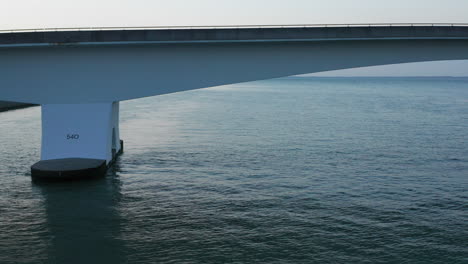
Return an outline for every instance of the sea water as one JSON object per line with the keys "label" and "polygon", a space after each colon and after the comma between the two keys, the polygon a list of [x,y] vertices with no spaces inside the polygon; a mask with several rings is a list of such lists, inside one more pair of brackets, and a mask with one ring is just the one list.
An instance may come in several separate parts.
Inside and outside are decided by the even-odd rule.
{"label": "sea water", "polygon": [[280,79],[219,87],[136,100],[121,103],[121,136],[125,143],[125,152],[105,178],[82,182],[41,184],[31,183],[29,166],[40,159],[40,107],[0,113],[0,263],[468,263],[468,79],[450,78],[326,78],[292,77]]}

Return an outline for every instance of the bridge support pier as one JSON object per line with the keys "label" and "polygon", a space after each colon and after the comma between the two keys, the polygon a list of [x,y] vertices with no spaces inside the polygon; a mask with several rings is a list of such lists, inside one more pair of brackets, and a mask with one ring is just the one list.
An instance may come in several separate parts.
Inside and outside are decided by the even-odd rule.
{"label": "bridge support pier", "polygon": [[31,174],[34,179],[53,179],[60,180],[103,176],[109,167],[123,150],[123,145],[119,135],[119,102],[83,104],[54,104],[42,105],[42,135],[41,160],[31,167]]}

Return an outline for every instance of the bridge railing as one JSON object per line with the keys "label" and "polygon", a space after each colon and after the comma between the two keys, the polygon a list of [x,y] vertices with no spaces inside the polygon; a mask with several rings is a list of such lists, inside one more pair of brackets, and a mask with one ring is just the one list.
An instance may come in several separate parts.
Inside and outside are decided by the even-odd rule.
{"label": "bridge railing", "polygon": [[179,30],[188,29],[251,29],[274,28],[311,28],[356,27],[468,27],[468,23],[368,23],[370,24],[363,23],[357,24],[298,24],[276,25],[229,25],[207,26],[209,25],[201,26],[150,26],[128,27],[75,27],[53,28],[7,29],[0,30],[0,34],[5,33],[39,32],[49,32],[72,31],[101,31],[124,30],[174,30],[181,29]]}

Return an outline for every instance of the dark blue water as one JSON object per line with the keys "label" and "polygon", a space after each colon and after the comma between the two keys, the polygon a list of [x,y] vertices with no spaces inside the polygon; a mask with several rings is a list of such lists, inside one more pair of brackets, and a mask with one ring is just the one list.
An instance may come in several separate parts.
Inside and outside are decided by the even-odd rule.
{"label": "dark blue water", "polygon": [[0,113],[0,263],[468,263],[468,79],[362,79],[288,78],[214,88],[125,102],[121,104],[121,132],[126,151],[106,178],[94,181],[53,184],[35,184],[30,181],[29,166],[39,159],[40,137],[40,109],[36,108]]}

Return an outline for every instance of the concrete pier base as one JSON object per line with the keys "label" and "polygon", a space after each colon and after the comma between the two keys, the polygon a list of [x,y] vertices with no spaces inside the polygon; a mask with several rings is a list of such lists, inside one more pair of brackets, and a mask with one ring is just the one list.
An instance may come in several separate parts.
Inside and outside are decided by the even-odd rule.
{"label": "concrete pier base", "polygon": [[60,159],[40,161],[35,164],[31,167],[31,174],[34,180],[65,180],[84,179],[102,177],[107,171],[106,161],[104,160],[74,158],[70,158],[66,159]]}
{"label": "concrete pier base", "polygon": [[42,137],[41,160],[31,167],[31,174],[34,179],[43,179],[62,180],[99,177],[105,175],[106,171],[113,163],[119,154],[123,153],[123,143],[119,136],[119,102],[88,104],[55,104],[42,106]]}
{"label": "concrete pier base", "polygon": [[115,158],[109,163],[104,160],[95,159],[75,158],[57,159],[40,161],[31,166],[31,173],[33,180],[59,181],[72,180],[89,179],[103,177],[106,173],[108,169],[115,161],[118,156],[123,153],[123,142],[121,139],[120,143],[121,147],[118,153],[116,153]]}

